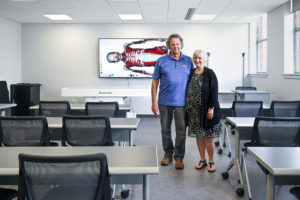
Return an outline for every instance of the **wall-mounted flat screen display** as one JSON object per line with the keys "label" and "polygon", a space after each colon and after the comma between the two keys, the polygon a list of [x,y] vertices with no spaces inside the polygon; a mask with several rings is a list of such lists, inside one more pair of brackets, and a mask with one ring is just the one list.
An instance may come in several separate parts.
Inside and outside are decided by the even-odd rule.
{"label": "wall-mounted flat screen display", "polygon": [[155,65],[158,58],[168,53],[168,49],[166,45],[166,39],[162,38],[119,39],[120,38],[99,38],[99,67],[100,77],[152,77]]}

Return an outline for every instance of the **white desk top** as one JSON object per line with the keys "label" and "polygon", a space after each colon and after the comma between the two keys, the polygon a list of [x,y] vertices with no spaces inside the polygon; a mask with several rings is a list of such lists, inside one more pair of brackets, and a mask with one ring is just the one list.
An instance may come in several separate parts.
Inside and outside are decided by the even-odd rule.
{"label": "white desk top", "polygon": [[[85,110],[85,104],[70,104],[71,109],[74,110]],[[131,109],[131,105],[129,104],[119,104],[119,110],[122,111],[130,111]],[[33,110],[37,110],[39,109],[39,105],[34,105],[36,106],[31,106],[30,109]]]}
{"label": "white desk top", "polygon": [[[139,124],[140,120],[140,118],[110,118],[110,122],[112,130],[113,129],[125,129],[136,130]],[[47,117],[48,125],[49,128],[62,128],[62,118],[60,117]]]}
{"label": "white desk top", "polygon": [[248,146],[247,151],[273,175],[299,175],[300,177],[300,147],[249,147]]}
{"label": "white desk top", "polygon": [[271,91],[259,90],[232,90],[232,92],[239,94],[268,94],[275,93]]}
{"label": "white desk top", "polygon": [[17,106],[17,104],[13,103],[11,104],[0,104],[0,109],[4,109]]}
{"label": "white desk top", "polygon": [[60,156],[81,155],[97,153],[105,153],[108,159],[109,173],[113,175],[124,174],[150,174],[154,175],[159,173],[158,159],[157,154],[157,147],[120,147],[116,146],[114,147],[0,147],[0,156],[1,160],[0,165],[0,175],[19,175],[19,170],[18,155],[21,153],[36,155],[55,156]]}
{"label": "white desk top", "polygon": [[[226,102],[220,102],[220,108],[223,109],[228,109],[232,108],[232,103]],[[264,103],[263,106],[264,109],[269,109],[270,108],[270,104],[268,104]]]}
{"label": "white desk top", "polygon": [[253,127],[255,119],[254,117],[226,117],[226,121],[230,123],[232,125],[236,127],[243,128],[249,128]]}
{"label": "white desk top", "polygon": [[140,86],[135,87],[115,86],[105,86],[107,87],[101,86],[103,87],[66,87],[61,89],[61,96],[66,97],[129,97],[127,96],[134,97],[144,97],[151,96],[151,87],[138,87]]}

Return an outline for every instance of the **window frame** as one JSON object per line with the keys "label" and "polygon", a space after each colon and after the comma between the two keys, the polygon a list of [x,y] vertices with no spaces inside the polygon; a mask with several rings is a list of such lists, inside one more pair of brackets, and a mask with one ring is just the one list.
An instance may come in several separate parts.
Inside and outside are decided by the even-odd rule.
{"label": "window frame", "polygon": [[[256,74],[265,74],[268,72],[267,63],[267,24],[267,14],[265,14],[257,19],[256,22]],[[259,60],[261,57],[259,56],[260,50],[259,48],[263,46],[264,46],[264,43],[266,48],[265,51],[265,56],[264,53],[264,49],[262,49],[262,58],[266,60],[266,66],[264,67],[260,67],[260,63],[261,64]],[[265,37],[263,37],[263,33],[261,33],[265,28],[266,32]],[[260,33],[262,36],[262,38],[260,38]],[[260,69],[265,69],[265,71],[263,70]],[[263,65],[263,62],[262,63]]]}
{"label": "window frame", "polygon": [[[293,70],[293,74],[298,75],[300,75],[300,11],[296,11],[294,14],[293,19],[294,17],[293,24],[293,61],[294,65]],[[298,17],[299,23],[298,21],[299,26],[297,28],[297,15]],[[297,40],[297,33],[299,33],[299,37],[297,42]],[[298,47],[297,45],[298,42]],[[297,50],[298,48],[298,52]]]}

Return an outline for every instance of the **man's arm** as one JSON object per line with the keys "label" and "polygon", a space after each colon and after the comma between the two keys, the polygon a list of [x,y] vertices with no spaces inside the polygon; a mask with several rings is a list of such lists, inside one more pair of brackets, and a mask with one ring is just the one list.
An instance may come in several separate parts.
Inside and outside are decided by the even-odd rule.
{"label": "man's arm", "polygon": [[152,102],[152,112],[156,115],[158,115],[158,111],[157,96],[157,91],[159,83],[159,79],[153,79],[152,84],[151,90]]}

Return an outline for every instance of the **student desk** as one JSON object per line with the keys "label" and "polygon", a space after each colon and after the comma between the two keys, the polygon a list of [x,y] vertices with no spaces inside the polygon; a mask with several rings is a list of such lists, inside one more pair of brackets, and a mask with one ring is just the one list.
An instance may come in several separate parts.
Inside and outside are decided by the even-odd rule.
{"label": "student desk", "polygon": [[[262,101],[266,104],[269,104],[270,102],[270,94],[274,92],[269,91],[259,90],[233,90],[231,91],[235,93],[235,100],[248,101]],[[237,98],[238,97],[240,98]]]}
{"label": "student desk", "polygon": [[[140,118],[110,118],[110,122],[112,134],[112,139],[116,141],[128,141],[130,146],[134,145],[133,144],[133,131],[137,129],[140,121]],[[48,125],[49,128],[58,129],[62,129],[63,126],[61,117],[47,117]],[[61,140],[61,135],[52,135],[54,136],[50,139],[57,140]]]}
{"label": "student desk", "polygon": [[63,156],[82,155],[98,153],[105,153],[107,157],[111,183],[114,184],[143,184],[143,200],[149,200],[149,183],[150,175],[159,175],[159,170],[157,152],[157,147],[120,147],[114,146],[116,147],[0,147],[0,156],[1,160],[0,165],[0,184],[8,185],[9,184],[18,184],[19,167],[18,156],[20,153],[36,155],[53,156]]}
{"label": "student desk", "polygon": [[[131,111],[131,105],[129,104],[119,104],[119,110],[116,115],[119,117],[126,117],[126,113]],[[71,110],[72,112],[76,113],[85,114],[85,104],[70,104]],[[39,105],[34,105],[36,106],[31,106],[30,109],[33,113],[33,115],[38,115]]]}
{"label": "student desk", "polygon": [[[243,188],[243,182],[240,165],[240,140],[250,140],[251,138],[252,129],[254,124],[255,118],[253,117],[228,117],[227,116],[226,121],[235,128],[235,155],[231,160],[229,164],[226,169],[226,171],[222,173],[223,178],[226,179],[228,178],[228,174],[229,170],[234,166],[232,165],[236,165],[238,173],[239,179],[239,180],[241,187],[237,189],[237,193],[242,197],[241,193],[244,193]],[[241,191],[241,190],[243,191],[239,194],[238,190],[239,191]]]}
{"label": "student desk", "polygon": [[0,104],[0,106],[1,116],[5,116],[5,109],[17,106],[17,104],[13,103],[11,104]]}
{"label": "student desk", "polygon": [[248,147],[247,150],[255,159],[269,171],[267,175],[267,189],[266,200],[274,200],[275,198],[274,191],[275,185],[300,185],[300,147]]}

